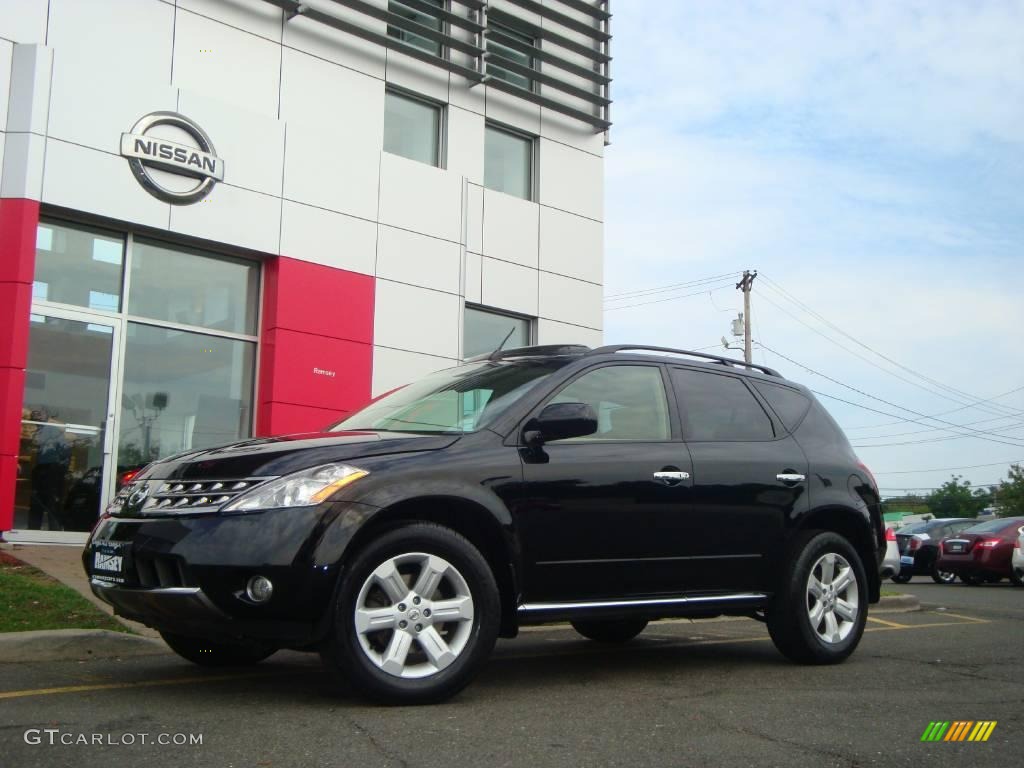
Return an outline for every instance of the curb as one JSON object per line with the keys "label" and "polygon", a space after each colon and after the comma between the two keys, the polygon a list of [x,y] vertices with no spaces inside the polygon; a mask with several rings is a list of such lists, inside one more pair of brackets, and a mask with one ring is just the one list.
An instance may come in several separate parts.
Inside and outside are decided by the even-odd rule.
{"label": "curb", "polygon": [[53,630],[0,633],[0,663],[23,663],[155,655],[170,653],[169,649],[162,641],[108,630],[92,629],[63,629]]}
{"label": "curb", "polygon": [[870,609],[870,613],[889,612],[887,613],[904,612],[909,612],[921,610],[921,605],[919,599],[913,595],[900,595],[898,596],[882,596],[879,603]]}

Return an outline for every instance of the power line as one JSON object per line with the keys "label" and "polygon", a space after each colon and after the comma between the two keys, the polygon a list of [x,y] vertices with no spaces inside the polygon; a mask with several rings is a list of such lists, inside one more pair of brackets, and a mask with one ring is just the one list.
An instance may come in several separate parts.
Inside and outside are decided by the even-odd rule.
{"label": "power line", "polygon": [[[940,431],[945,431],[945,428],[930,428],[928,429],[878,435],[866,435],[855,439],[871,440],[905,436]],[[959,424],[958,426],[965,427],[988,422],[1016,418],[1011,416],[999,416],[986,419]],[[1024,421],[1018,421],[1014,423],[990,428],[994,432],[1001,432],[1005,430],[1013,429],[1024,428]]]}
{"label": "power line", "polygon": [[[786,297],[806,312],[851,341],[894,366],[941,389],[954,393],[959,397],[974,401],[975,406],[989,401],[942,383],[904,365],[871,347],[845,331],[807,305],[769,277],[765,275],[765,281],[777,292]],[[988,408],[989,412],[1001,412],[993,409],[1000,409],[1004,412],[1011,412],[1015,415],[1024,415],[1022,411],[997,404]],[[928,390],[944,398],[961,405],[965,405],[962,401],[941,393]],[[923,385],[915,384],[920,387],[926,389]],[[891,375],[896,375],[891,372],[887,371]]]}
{"label": "power line", "polygon": [[925,469],[872,472],[876,475],[901,474],[924,473],[938,471],[951,471],[1004,465],[1009,466],[1022,463],[1024,459],[1019,459],[1002,462],[995,462],[983,464],[969,465],[954,467],[946,467]]}
{"label": "power line", "polygon": [[606,295],[604,300],[628,299],[635,298],[641,295],[663,292],[689,287],[697,284],[716,281],[725,278],[734,279],[739,270],[718,275],[675,284],[655,287]]}
{"label": "power line", "polygon": [[[930,426],[919,419],[927,419],[944,423],[951,427],[961,429],[967,429],[976,434],[966,435],[1017,447],[1024,447],[1024,443],[1013,443],[997,440],[988,434],[997,434],[965,427],[917,412],[913,410],[876,396],[854,387],[809,367],[761,343],[761,346],[776,355],[812,373],[868,398],[896,408],[919,417],[918,419],[904,419],[907,421],[921,424],[923,426]],[[883,412],[827,394],[821,393],[825,396],[859,407],[881,413]],[[896,418],[900,418],[894,414],[884,414]]]}
{"label": "power line", "polygon": [[602,311],[607,312],[638,307],[667,302],[710,293],[712,291],[717,291],[732,287],[731,278],[730,281],[724,285],[695,292],[671,297],[621,306],[611,307],[607,307]]}
{"label": "power line", "polygon": [[[1024,390],[1024,385],[1000,394],[993,396],[982,402],[990,402]],[[858,427],[851,427],[850,430],[873,429],[900,424],[902,422],[888,422],[886,423],[871,425],[866,425]],[[935,416],[942,416],[961,411],[972,407],[978,404],[971,404],[933,414]],[[965,425],[982,423],[1014,417],[1010,415],[1004,416],[996,416],[989,418],[965,423]]]}

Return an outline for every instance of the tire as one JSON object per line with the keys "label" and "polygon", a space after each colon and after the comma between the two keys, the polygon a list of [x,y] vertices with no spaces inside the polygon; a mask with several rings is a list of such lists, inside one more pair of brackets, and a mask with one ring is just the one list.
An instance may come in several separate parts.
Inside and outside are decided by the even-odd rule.
{"label": "tire", "polygon": [[934,582],[938,584],[953,584],[956,580],[956,574],[950,571],[943,571],[939,569],[937,558],[933,563],[930,574]]}
{"label": "tire", "polygon": [[649,622],[644,619],[623,619],[621,620],[607,620],[575,621],[571,622],[574,629],[584,637],[597,642],[613,644],[620,644],[630,641],[642,632]]}
{"label": "tire", "polygon": [[866,623],[868,595],[867,582],[862,562],[855,549],[844,537],[832,532],[808,531],[800,535],[790,547],[790,556],[785,566],[781,583],[768,614],[768,629],[774,643],[780,652],[794,662],[805,664],[835,664],[843,661],[854,651],[860,640]]}
{"label": "tire", "polygon": [[974,574],[964,574],[959,578],[966,584],[970,586],[979,586],[985,582],[985,577]]}
{"label": "tire", "polygon": [[1010,578],[1013,584],[1017,586],[1024,586],[1024,570],[1015,568],[1011,570],[1011,574]]}
{"label": "tire", "polygon": [[179,656],[197,665],[211,667],[248,666],[258,663],[276,652],[277,648],[271,645],[260,643],[237,643],[215,642],[198,638],[189,637],[167,632],[160,632],[161,636],[170,648]]}
{"label": "tire", "polygon": [[[500,622],[500,597],[493,573],[484,557],[466,538],[451,530],[432,523],[411,523],[389,531],[370,543],[346,566],[334,606],[333,630],[320,652],[326,667],[343,675],[358,693],[385,704],[422,704],[438,702],[455,695],[472,680],[489,657],[496,640]],[[451,617],[449,621],[437,621],[441,610]]]}
{"label": "tire", "polygon": [[890,577],[893,582],[900,584],[905,584],[911,581],[913,574],[909,573],[905,574],[901,572]]}

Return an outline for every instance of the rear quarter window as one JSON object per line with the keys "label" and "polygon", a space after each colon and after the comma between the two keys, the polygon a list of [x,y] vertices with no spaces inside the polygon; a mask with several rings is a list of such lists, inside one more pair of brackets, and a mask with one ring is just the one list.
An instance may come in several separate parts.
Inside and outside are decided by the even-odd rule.
{"label": "rear quarter window", "polygon": [[795,431],[806,414],[810,406],[810,400],[797,390],[762,381],[753,380],[752,383],[774,411],[782,423],[789,432]]}

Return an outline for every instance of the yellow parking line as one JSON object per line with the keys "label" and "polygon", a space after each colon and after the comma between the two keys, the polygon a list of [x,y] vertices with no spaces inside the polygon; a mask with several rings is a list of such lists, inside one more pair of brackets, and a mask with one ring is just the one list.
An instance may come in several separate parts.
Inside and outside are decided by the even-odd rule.
{"label": "yellow parking line", "polygon": [[974,623],[985,624],[992,622],[989,620],[976,618],[948,612],[943,611],[942,614],[944,616],[949,616],[957,618],[963,619],[968,622]]}
{"label": "yellow parking line", "polygon": [[160,680],[67,686],[14,691],[0,691],[0,699],[8,699],[57,694],[126,689],[155,686],[165,686],[247,679],[258,677],[268,677],[283,674],[285,672],[261,672],[255,673],[180,678]]}
{"label": "yellow parking line", "polygon": [[869,616],[866,621],[878,623],[892,628],[906,628],[913,625],[907,625],[889,621]]}

